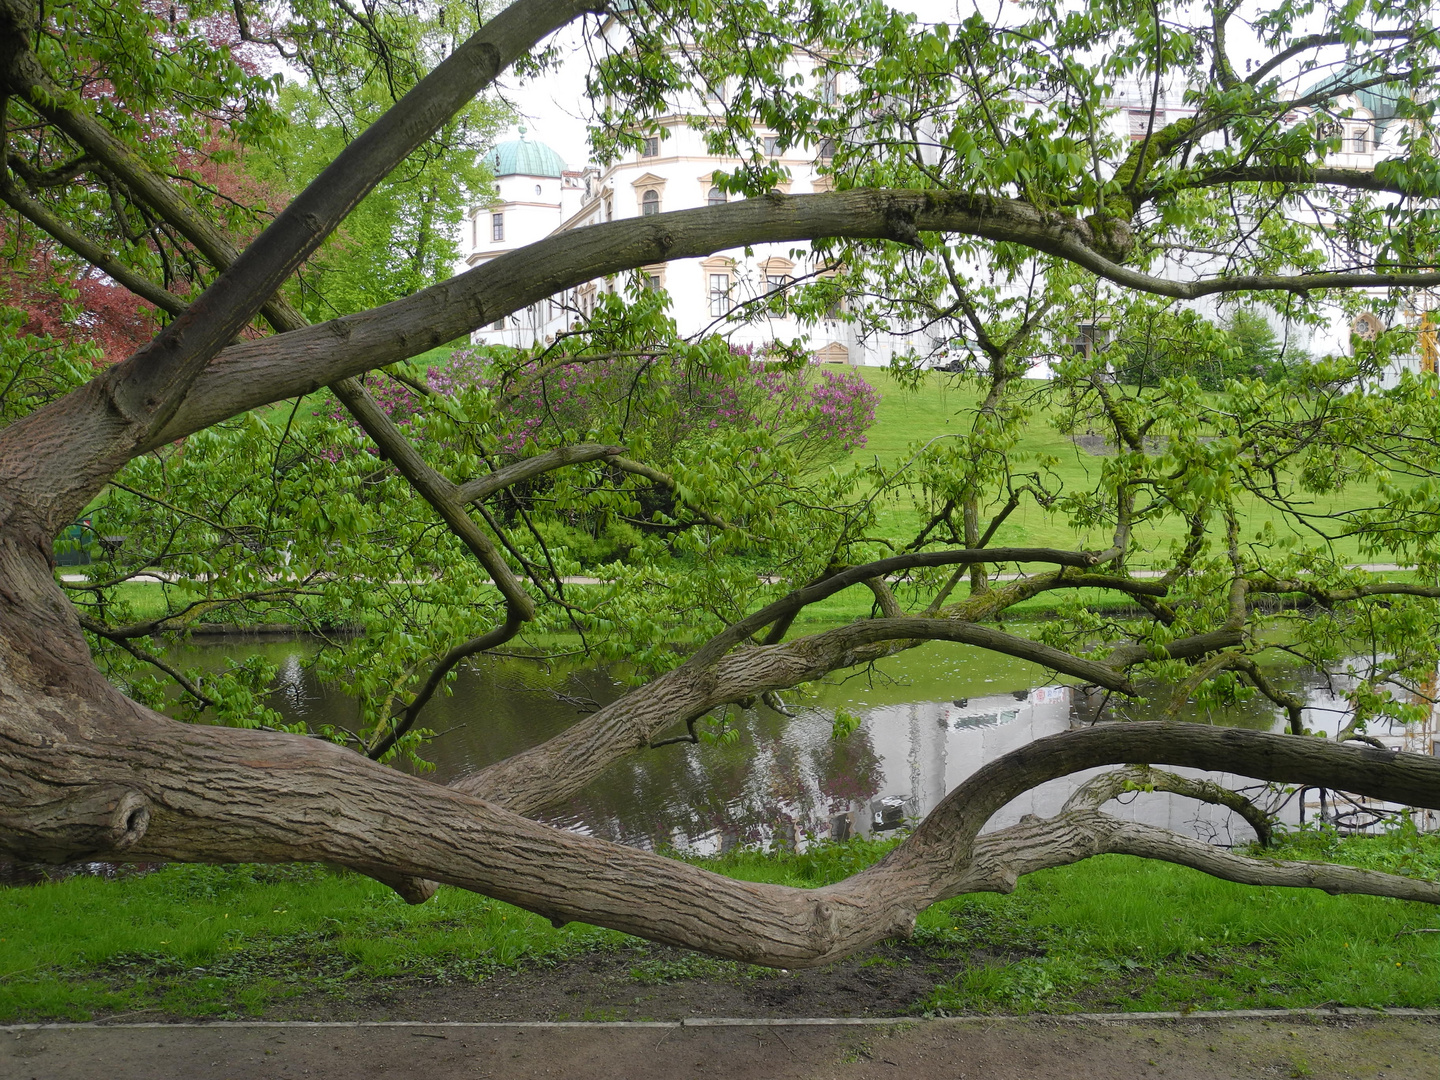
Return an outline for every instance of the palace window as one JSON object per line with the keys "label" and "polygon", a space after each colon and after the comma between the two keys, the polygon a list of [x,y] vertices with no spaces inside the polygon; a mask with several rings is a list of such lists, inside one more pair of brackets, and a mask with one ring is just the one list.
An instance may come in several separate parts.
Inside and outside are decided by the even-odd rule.
{"label": "palace window", "polygon": [[641,201],[641,215],[648,216],[660,213],[660,197],[658,191],[652,190],[644,191]]}
{"label": "palace window", "polygon": [[707,199],[707,204],[711,206],[724,205],[728,202],[726,194],[717,186],[711,186],[708,192]]}
{"label": "palace window", "polygon": [[731,309],[731,279],[729,274],[721,273],[711,273],[709,279],[710,313],[712,317],[721,317],[728,314]]}
{"label": "palace window", "polygon": [[1076,328],[1076,332],[1069,342],[1075,355],[1088,358],[1097,352],[1104,351],[1109,343],[1109,326],[1094,323],[1080,323]]}
{"label": "palace window", "polygon": [[642,157],[656,157],[659,153],[659,143],[660,141],[658,136],[644,137],[641,154]]}
{"label": "palace window", "polygon": [[501,242],[505,240],[504,225],[504,217],[503,213],[492,213],[491,219],[492,242]]}

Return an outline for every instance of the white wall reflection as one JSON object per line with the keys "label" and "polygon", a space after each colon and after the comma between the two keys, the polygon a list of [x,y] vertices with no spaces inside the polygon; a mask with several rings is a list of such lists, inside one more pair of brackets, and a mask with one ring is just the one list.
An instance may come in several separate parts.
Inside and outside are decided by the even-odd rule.
{"label": "white wall reflection", "polygon": [[[883,780],[875,798],[832,816],[830,834],[839,839],[894,830],[926,816],[947,793],[985,764],[1041,738],[1086,724],[1087,703],[1078,688],[1050,685],[1022,691],[942,702],[922,701],[871,708],[861,725],[880,759]],[[1106,805],[1108,813],[1222,844],[1248,843],[1256,838],[1252,827],[1229,810],[1168,793],[1133,793]],[[1226,786],[1246,792],[1289,825],[1316,820],[1323,810],[1329,820],[1352,806],[1333,792],[1287,792],[1235,774],[1207,774],[1195,769],[1175,768],[1182,776],[1207,776]],[[1015,824],[1025,815],[1053,816],[1080,785],[1104,769],[1092,769],[1040,785],[1007,804],[986,826],[985,832]],[[1440,751],[1436,741],[1437,708],[1428,723],[1407,725],[1387,720],[1372,722],[1369,732],[1394,749],[1430,754]],[[1341,688],[1308,687],[1304,724],[1333,737],[1350,714]],[[1440,827],[1440,815],[1426,810],[1415,815],[1421,829]],[[1398,806],[1357,799],[1354,804],[1392,813]],[[1276,716],[1270,730],[1284,731],[1284,718]],[[1363,825],[1365,816],[1352,813],[1350,824]]]}

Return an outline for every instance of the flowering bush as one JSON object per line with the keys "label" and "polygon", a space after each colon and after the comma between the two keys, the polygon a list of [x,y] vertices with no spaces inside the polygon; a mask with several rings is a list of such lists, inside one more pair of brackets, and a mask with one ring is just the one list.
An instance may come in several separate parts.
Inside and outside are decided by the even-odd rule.
{"label": "flowering bush", "polygon": [[865,443],[865,432],[874,421],[879,394],[855,373],[824,371],[815,379],[809,371],[735,357],[720,371],[675,357],[628,357],[545,365],[531,361],[502,375],[477,363],[478,354],[458,354],[448,369],[430,372],[431,388],[451,394],[466,386],[489,388],[496,407],[491,419],[501,451],[522,456],[558,442],[586,438],[625,442],[640,438],[657,461],[669,460],[680,446],[709,432],[762,433],[766,444],[788,446],[802,468],[812,468],[843,457]]}
{"label": "flowering bush", "polygon": [[[514,367],[480,349],[457,351],[445,366],[429,367],[425,381],[432,392],[452,398],[478,393],[486,401],[493,449],[507,455],[525,456],[564,442],[592,440],[638,444],[656,465],[670,461],[681,446],[711,433],[758,435],[754,449],[779,446],[792,455],[795,468],[809,470],[839,459],[865,444],[865,432],[874,422],[879,393],[851,371],[812,371],[733,356],[721,371],[674,357],[641,356],[555,363],[528,359]],[[384,374],[366,378],[367,388],[399,427],[410,428],[423,413],[420,396]],[[344,408],[337,401],[321,412],[338,421],[349,420]]]}

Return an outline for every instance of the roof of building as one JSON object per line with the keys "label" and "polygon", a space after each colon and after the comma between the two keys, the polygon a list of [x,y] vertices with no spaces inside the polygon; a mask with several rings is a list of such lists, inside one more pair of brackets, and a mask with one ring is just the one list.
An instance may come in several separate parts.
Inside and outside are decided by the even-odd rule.
{"label": "roof of building", "polygon": [[484,160],[496,177],[516,175],[560,178],[565,169],[565,163],[558,153],[543,143],[527,139],[527,128],[520,127],[520,138],[497,144],[486,156]]}
{"label": "roof of building", "polygon": [[[1411,90],[1398,80],[1394,82],[1379,82],[1350,92],[1360,107],[1371,113],[1381,130],[1388,126],[1388,122],[1397,116],[1401,102],[1411,97]],[[1344,87],[1358,83],[1371,82],[1382,74],[1364,65],[1357,65],[1319,81],[1302,91],[1300,97],[1308,97],[1320,92],[1334,90],[1344,93]]]}

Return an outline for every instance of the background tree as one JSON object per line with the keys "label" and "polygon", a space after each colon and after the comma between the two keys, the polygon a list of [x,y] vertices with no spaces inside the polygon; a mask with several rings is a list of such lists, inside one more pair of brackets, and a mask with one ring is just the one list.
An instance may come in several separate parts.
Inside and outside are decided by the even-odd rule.
{"label": "background tree", "polygon": [[[460,224],[468,208],[487,197],[490,177],[480,158],[506,116],[504,109],[481,99],[471,103],[359,204],[337,231],[306,264],[291,294],[305,317],[318,321],[371,308],[448,278],[459,257]],[[249,169],[284,190],[297,191],[313,180],[352,138],[391,103],[383,86],[362,87],[342,102],[308,85],[290,84],[279,95],[286,123],[273,148],[265,148],[246,158]]]}
{"label": "background tree", "polygon": [[[1155,325],[1154,349],[1212,349],[1225,334],[1168,302],[1243,293],[1305,319],[1355,289],[1390,290],[1380,306],[1440,282],[1425,229],[1436,190],[1430,108],[1421,94],[1436,48],[1424,7],[1270,9],[1249,23],[1272,58],[1239,76],[1225,44],[1239,16],[1219,6],[1192,27],[1189,9],[1030,6],[1015,24],[924,27],[872,4],[627,5],[603,13],[619,37],[596,71],[602,152],[624,152],[700,69],[735,81],[714,144],[743,158],[725,185],[751,197],[721,206],[614,222],[549,239],[392,303],[310,326],[279,291],[350,212],[510,64],[535,65],[546,34],[599,8],[570,0],[521,0],[482,25],[417,82],[427,54],[398,7],[296,7],[292,21],[260,30],[243,4],[231,8],[241,41],[269,40],[348,93],[382,79],[396,99],[241,252],[213,199],[124,116],[78,91],[115,63],[141,104],[157,49],[57,50],[57,15],[0,0],[0,70],[8,100],[6,139],[89,178],[70,187],[78,206],[116,176],[120,208],[87,215],[44,199],[41,181],[11,186],[17,213],[174,318],[150,344],[0,431],[0,845],[27,859],[120,853],[184,860],[327,859],[374,875],[415,901],[445,881],[545,912],[779,967],[819,963],[909,927],[923,905],[973,889],[1009,889],[1018,874],[1112,850],[1169,859],[1239,880],[1440,900],[1435,884],[1337,867],[1264,863],[1105,815],[1098,806],[1134,775],[1114,774],[1051,819],[978,836],[995,810],[1043,780],[1097,765],[1146,762],[1218,769],[1436,807],[1438,762],[1304,735],[1300,700],[1270,682],[1259,659],[1277,644],[1330,664],[1359,630],[1375,650],[1358,683],[1366,714],[1404,713],[1393,688],[1434,670],[1436,417],[1426,378],[1376,393],[1344,357],[1210,393],[1189,375],[1128,389],[1114,383],[1103,350],[1057,360],[1053,408],[1093,418],[1118,450],[1086,487],[1065,488],[1049,462],[1018,460],[1015,433],[1040,413],[1019,376],[1067,325]],[[797,472],[792,447],[728,427],[664,471],[643,459],[645,430],[622,449],[555,424],[557,443],[506,454],[490,388],[440,395],[402,362],[563,289],[634,268],[756,242],[824,241],[845,273],[795,301],[826,305],[848,282],[856,319],[903,317],[964,349],[984,393],[966,423],[894,473]],[[531,821],[615,762],[712,713],[927,640],[961,641],[1033,661],[1132,698],[1142,677],[1169,686],[1173,702],[1253,688],[1289,714],[1292,736],[1161,723],[1104,725],[1047,739],[989,765],[955,790],[884,862],[842,883],[809,892],[739,883]],[[363,727],[328,742],[278,730],[256,700],[264,673],[237,674],[219,699],[187,679],[191,707],[243,727],[185,724],[153,710],[159,696],[122,671],[127,697],[93,663],[85,631],[161,671],[166,661],[145,644],[212,606],[281,602],[321,624],[334,611],[386,628],[357,642]],[[418,711],[463,658],[503,645],[530,627],[604,631],[649,680],[555,737],[446,788],[377,764],[416,734]],[[53,536],[106,490],[140,500],[164,527],[137,549],[131,572],[160,552],[198,588],[161,619],[125,624],[94,580],[80,612],[54,582]],[[504,491],[546,474],[569,500],[678,527],[633,574],[618,574],[600,602],[576,603],[542,528],[504,513]],[[1376,64],[1400,87],[1408,135],[1399,156],[1370,171],[1327,167],[1337,141],[1324,120],[1284,118],[1364,83]],[[703,380],[721,377],[738,361],[727,349],[678,342],[654,304],[615,305],[540,361],[561,368],[619,354],[680,356]],[[1105,133],[1107,88],[1139,74],[1157,99],[1164,77],[1184,77],[1194,112],[1128,141]],[[785,197],[757,124],[792,144],[831,138],[836,192]],[[804,606],[862,584],[875,596],[874,616],[816,635],[790,633]],[[239,112],[263,140],[273,107],[244,69],[226,67],[207,108]],[[912,487],[928,502],[928,524],[910,540],[876,534],[876,501]],[[1064,617],[1026,637],[996,624],[1009,608],[1045,591],[1075,597]],[[424,402],[402,427],[358,376],[385,367]],[[1340,82],[1296,99],[1287,84],[1332,48],[1365,54],[1363,71],[1343,55]],[[297,424],[305,395],[327,385],[374,446],[370,456],[349,424]],[[1065,526],[1063,546],[1005,543],[1023,506]],[[188,459],[232,495],[171,501],[163,487]],[[1111,625],[1082,606],[1092,589],[1130,597],[1149,618]],[[1351,550],[1413,568],[1411,579],[1373,580],[1349,567]],[[844,83],[818,94],[785,65],[813,55]],[[120,257],[124,210],[158,223]],[[108,21],[77,5],[64,29],[104,37]],[[635,478],[673,493],[668,506],[636,509]],[[1325,498],[1363,482],[1377,500],[1336,510]],[[1265,505],[1301,542],[1245,515],[1242,499]],[[164,538],[183,524],[205,543],[166,551]],[[164,19],[136,8],[147,32],[166,42]],[[766,557],[775,573],[760,577],[732,556]],[[1319,222],[1291,218],[1292,205],[1324,206]],[[1265,625],[1275,610],[1294,625],[1279,639]],[[681,625],[697,647],[670,648]]]}

